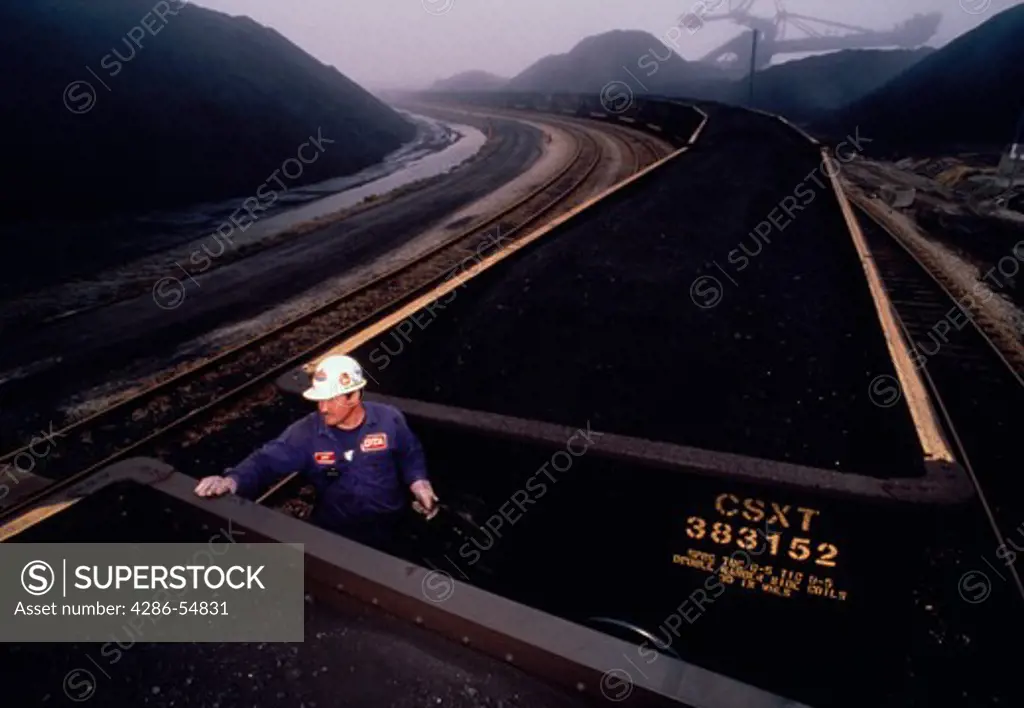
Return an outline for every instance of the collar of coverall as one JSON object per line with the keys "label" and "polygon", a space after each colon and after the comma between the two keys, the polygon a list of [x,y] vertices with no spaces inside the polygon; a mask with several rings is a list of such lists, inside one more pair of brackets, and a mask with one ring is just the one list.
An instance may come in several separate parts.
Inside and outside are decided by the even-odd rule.
{"label": "collar of coverall", "polygon": [[[372,426],[376,426],[378,422],[377,412],[369,406],[363,400],[363,405],[365,413],[364,420],[359,427],[351,430],[344,430],[341,432],[354,432],[360,428],[367,425]],[[323,416],[317,413],[316,428],[319,435],[329,435],[328,427],[324,421]],[[337,431],[342,429],[335,428]]]}

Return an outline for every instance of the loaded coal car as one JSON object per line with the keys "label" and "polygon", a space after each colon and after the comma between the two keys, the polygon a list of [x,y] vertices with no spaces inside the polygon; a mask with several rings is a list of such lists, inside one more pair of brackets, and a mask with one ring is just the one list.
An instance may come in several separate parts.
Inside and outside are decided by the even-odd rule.
{"label": "loaded coal car", "polygon": [[659,126],[661,134],[665,136],[676,144],[682,145],[687,143],[704,120],[707,114],[701,107],[699,102],[689,102],[670,97],[656,96],[649,96],[643,98],[641,118],[637,119],[646,124]]}
{"label": "loaded coal car", "polygon": [[[470,583],[578,624],[631,641],[638,668],[669,655],[813,705],[862,705],[902,682],[914,577],[926,562],[919,552],[936,523],[961,516],[975,497],[905,340],[882,313],[892,312],[885,292],[869,288],[854,242],[832,194],[818,199],[763,259],[744,272],[722,301],[726,275],[700,275],[705,265],[737,245],[680,218],[679,157],[624,185],[609,197],[450,278],[337,347],[365,364],[375,394],[404,412],[426,449],[439,494],[468,525],[441,561]],[[815,151],[809,149],[787,167],[796,182],[814,167]],[[297,390],[308,383],[309,366],[281,379],[281,387]],[[764,132],[786,130],[778,122],[765,118]],[[765,197],[765,214],[779,201]]]}
{"label": "loaded coal car", "polygon": [[638,122],[642,105],[647,99],[631,94],[633,93],[623,91],[618,93],[605,93],[602,97],[602,105],[607,113],[614,118],[633,127],[642,127],[642,123]]}
{"label": "loaded coal car", "polygon": [[549,113],[556,112],[557,110],[555,106],[555,96],[551,93],[538,93],[534,102],[534,109],[542,112]]}
{"label": "loaded coal car", "polygon": [[509,92],[507,107],[522,110],[537,110],[539,95],[533,92]]}
{"label": "loaded coal car", "polygon": [[663,97],[653,96],[645,96],[638,101],[639,107],[637,120],[647,124],[652,124],[658,126],[664,126],[670,122],[676,109],[668,100]]}
{"label": "loaded coal car", "polygon": [[[180,614],[209,590],[158,582],[156,571],[135,583],[136,606],[160,608],[160,612],[128,607],[91,619],[90,639],[83,643],[6,643],[3,655],[7,672],[20,678],[5,689],[12,705],[43,705],[56,694],[96,706],[248,705],[254,701],[273,708],[298,705],[336,705],[339,694],[354,705],[447,705],[471,708],[500,705],[527,705],[533,708],[596,708],[612,701],[628,706],[802,708],[784,698],[668,656],[638,672],[628,661],[629,643],[472,586],[459,575],[385,554],[257,503],[233,496],[204,500],[195,495],[196,480],[153,458],[131,458],[102,470],[91,478],[44,497],[13,518],[0,518],[0,540],[7,544],[50,544],[41,551],[34,545],[22,554],[28,557],[73,540],[77,544],[181,544],[154,552],[154,569],[165,555],[200,569],[252,560],[234,549],[250,550],[258,544],[288,544],[290,582],[279,603],[256,618],[251,605],[227,591],[213,591],[227,612],[203,621],[207,638],[223,632],[225,641],[165,638],[185,618]],[[233,631],[253,637],[285,632],[289,640],[230,641]],[[267,571],[262,577],[272,589],[281,576]],[[72,556],[86,551],[60,550]]]}
{"label": "loaded coal car", "polygon": [[566,93],[557,93],[552,95],[552,102],[553,112],[561,113],[571,115],[575,115],[578,107],[579,100],[578,95]]}
{"label": "loaded coal car", "polygon": [[638,109],[636,120],[641,129],[656,132],[678,146],[687,144],[707,116],[695,104],[667,97],[651,95],[637,99]]}
{"label": "loaded coal car", "polygon": [[598,94],[580,94],[578,97],[575,116],[587,118],[597,117],[604,118],[608,117],[608,113],[602,102],[602,96]]}

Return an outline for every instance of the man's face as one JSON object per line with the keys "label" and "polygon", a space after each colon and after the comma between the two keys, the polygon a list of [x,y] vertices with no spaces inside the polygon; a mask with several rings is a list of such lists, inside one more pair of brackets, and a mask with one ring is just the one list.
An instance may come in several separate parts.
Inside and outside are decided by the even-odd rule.
{"label": "man's face", "polygon": [[318,409],[323,418],[326,425],[330,426],[334,426],[345,420],[348,415],[358,406],[360,398],[359,391],[355,391],[348,394],[344,394],[328,400],[318,402]]}

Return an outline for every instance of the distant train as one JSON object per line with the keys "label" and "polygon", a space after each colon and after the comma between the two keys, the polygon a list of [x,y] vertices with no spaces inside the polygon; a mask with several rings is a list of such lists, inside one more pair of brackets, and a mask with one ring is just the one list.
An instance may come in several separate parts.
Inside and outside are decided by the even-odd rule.
{"label": "distant train", "polygon": [[422,95],[441,102],[569,115],[586,118],[610,119],[656,134],[679,146],[685,144],[704,118],[694,104],[679,99],[657,96],[637,96],[622,82],[609,83],[600,93],[483,92],[432,92]]}

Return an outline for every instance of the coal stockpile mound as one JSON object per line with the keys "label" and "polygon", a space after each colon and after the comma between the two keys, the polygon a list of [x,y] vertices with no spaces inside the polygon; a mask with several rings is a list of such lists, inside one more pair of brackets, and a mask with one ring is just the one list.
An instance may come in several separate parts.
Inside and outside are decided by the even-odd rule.
{"label": "coal stockpile mound", "polygon": [[1024,27],[1024,5],[1014,4],[968,32],[962,34],[882,86],[820,121],[819,130],[831,132],[855,125],[875,141],[868,151],[875,155],[938,154],[979,149],[1002,148],[1013,141],[1015,126],[1024,107],[1024,44],[1019,40]]}
{"label": "coal stockpile mound", "polygon": [[[356,351],[383,393],[571,425],[589,423],[598,430],[883,477],[921,474],[921,454],[910,415],[902,403],[884,409],[871,402],[871,384],[878,376],[895,376],[861,266],[815,148],[774,119],[716,106],[696,148],[455,291],[440,298],[431,312],[422,311],[406,337],[394,329]],[[779,205],[791,207],[790,219]]]}
{"label": "coal stockpile mound", "polygon": [[[877,89],[935,51],[930,46],[914,49],[877,50],[851,49],[817,55],[772,66],[756,74],[755,108],[786,116],[790,120],[803,121],[821,118],[827,111],[834,111]],[[745,105],[750,78],[744,78],[733,85],[730,98],[738,105]]]}
{"label": "coal stockpile mound", "polygon": [[[257,199],[256,213],[284,198],[267,196],[364,169],[416,136],[415,125],[332,67],[320,62],[279,33],[244,16],[234,17],[181,0],[104,0],[37,0],[0,4],[0,59],[18,64],[20,70],[0,76],[0,93],[14,97],[4,106],[5,164],[11,175],[0,223],[17,225],[23,220],[41,219],[47,223],[178,208],[209,201]],[[26,237],[8,258],[49,260],[74,242],[36,246]],[[321,142],[306,146],[300,159],[296,151],[312,138]],[[97,239],[105,232],[101,223],[95,228]]]}

